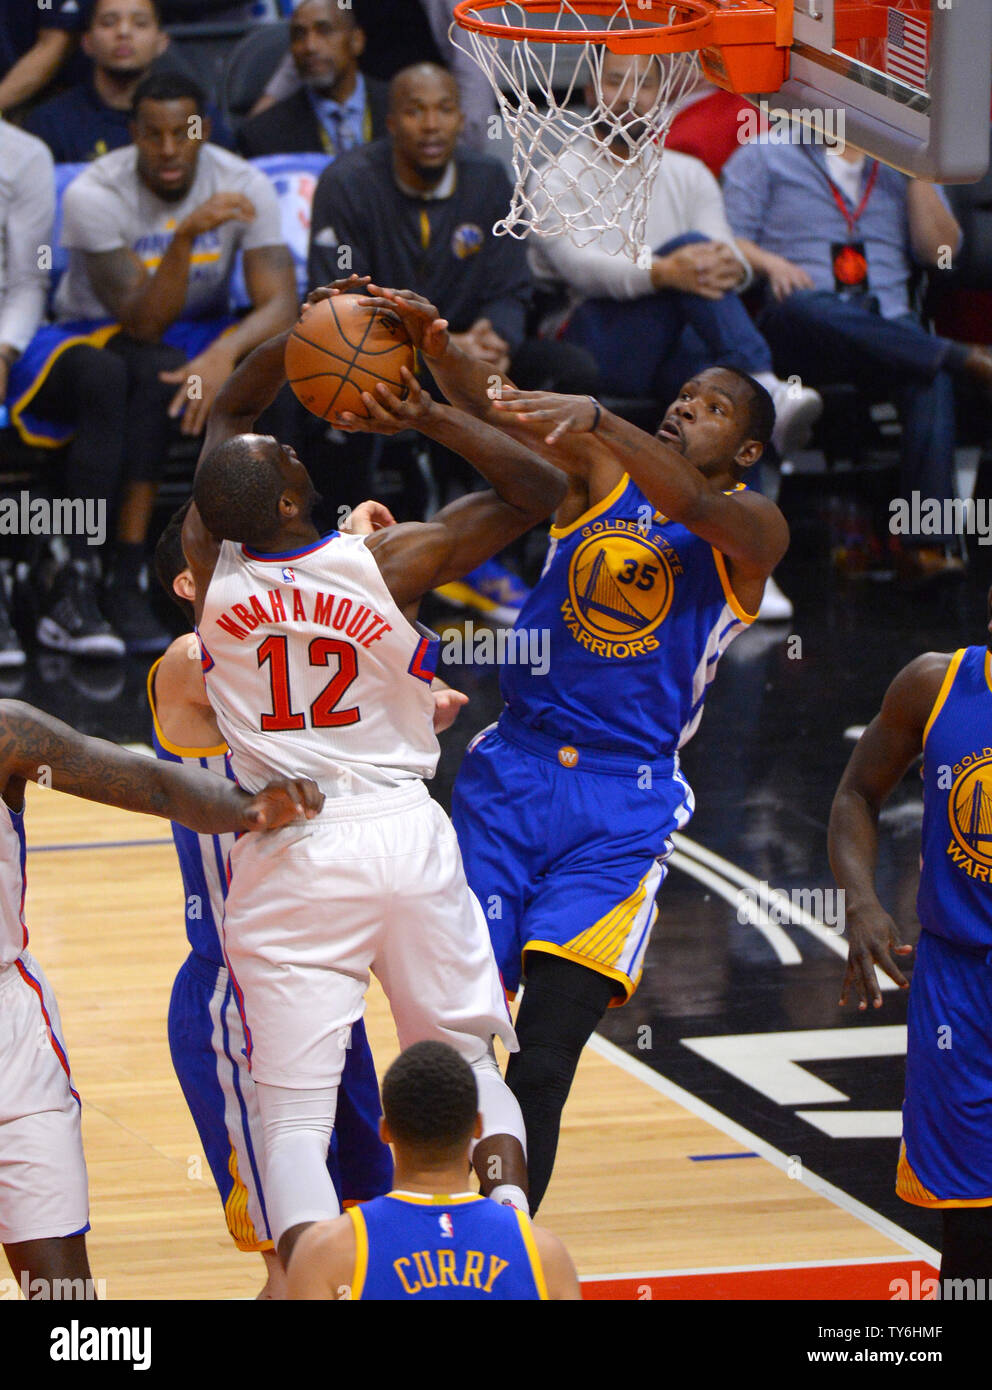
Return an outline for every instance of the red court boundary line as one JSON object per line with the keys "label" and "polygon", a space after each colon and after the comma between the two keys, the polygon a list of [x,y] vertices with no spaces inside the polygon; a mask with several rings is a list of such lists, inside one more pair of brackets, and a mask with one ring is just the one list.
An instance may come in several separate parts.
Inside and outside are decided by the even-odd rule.
{"label": "red court boundary line", "polygon": [[596,1276],[581,1279],[583,1299],[592,1301],[705,1300],[745,1301],[892,1300],[897,1297],[922,1299],[933,1289],[926,1281],[937,1277],[936,1267],[917,1259],[901,1260],[786,1268],[764,1267],[751,1270],[714,1270],[697,1273],[657,1273],[629,1276]]}

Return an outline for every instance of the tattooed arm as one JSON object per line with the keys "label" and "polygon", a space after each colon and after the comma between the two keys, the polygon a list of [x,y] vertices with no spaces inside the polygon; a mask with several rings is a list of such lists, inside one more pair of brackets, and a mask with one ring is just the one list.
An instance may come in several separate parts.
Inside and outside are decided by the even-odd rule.
{"label": "tattooed arm", "polygon": [[86,799],[175,820],[202,834],[277,828],[305,815],[310,819],[319,809],[324,799],[314,783],[305,779],[274,781],[253,798],[224,777],[128,752],[109,742],[82,735],[65,724],[22,702],[0,700],[0,794],[14,810],[23,804],[24,783],[29,779]]}

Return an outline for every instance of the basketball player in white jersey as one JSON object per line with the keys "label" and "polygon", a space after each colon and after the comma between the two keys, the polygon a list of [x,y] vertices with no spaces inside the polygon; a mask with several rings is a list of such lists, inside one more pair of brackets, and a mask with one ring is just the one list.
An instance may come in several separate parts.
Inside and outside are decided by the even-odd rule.
{"label": "basketball player in white jersey", "polygon": [[[229,1231],[239,1250],[259,1252],[266,1266],[266,1280],[258,1299],[284,1299],[287,1278],[272,1242],[261,1175],[262,1141],[255,1088],[245,1055],[247,1042],[223,955],[220,932],[228,881],[223,873],[233,837],[201,837],[175,825],[173,831],[187,898],[186,929],[191,950],[174,983],[168,1016],[170,1049],[174,1066],[220,1194]],[[190,633],[177,638],[149,672],[148,693],[154,723],[153,744],[157,757],[231,774],[224,743],[206,693],[196,638]],[[336,1156],[327,1160],[344,1203],[373,1199],[392,1187],[392,1163],[388,1148],[378,1137],[381,1097],[362,1019],[353,1026],[339,1094]],[[155,549],[155,567],[159,582],[192,624],[195,585],[181,548],[180,532],[188,503],[169,520]],[[448,728],[469,698],[437,679],[433,686],[435,733]],[[385,505],[369,500],[353,510],[346,528],[354,534],[368,534],[396,522]]]}
{"label": "basketball player in white jersey", "polygon": [[57,1004],[42,970],[27,949],[24,805],[25,782],[31,780],[98,802],[177,820],[197,831],[209,834],[279,827],[315,814],[323,800],[314,783],[302,779],[280,779],[252,798],[230,782],[211,773],[156,762],[80,733],[20,701],[0,701],[0,1238],[12,1270],[27,1298],[95,1298],[85,1245],[89,1223],[87,1177],[82,1148],[79,1095],[73,1087]]}
{"label": "basketball player in white jersey", "polygon": [[[521,1114],[499,1073],[490,1039],[497,1033],[511,1051],[517,1047],[481,909],[468,889],[452,826],[422,783],[435,772],[439,750],[432,726],[435,635],[414,626],[420,599],[426,592],[464,575],[551,513],[565,492],[558,470],[482,422],[433,401],[407,372],[408,398],[391,412],[365,397],[387,434],[413,427],[466,457],[492,486],[445,507],[431,522],[391,526],[368,537],[318,533],[310,517],[316,496],[308,472],[291,449],[248,431],[285,382],[285,333],[262,345],[239,366],[213,404],[182,542],[192,573],[207,689],[240,783],[250,789],[280,770],[312,774],[328,800],[315,825],[272,837],[261,855],[242,840],[234,847],[224,926],[226,955],[244,1015],[263,1128],[270,1221],[284,1265],[302,1229],[339,1211],[325,1163],[348,1029],[363,1011],[369,969],[374,969],[389,998],[401,1047],[426,1038],[450,1042],[475,1069],[484,1128],[472,1159],[485,1194],[525,1207],[526,1170]],[[359,289],[367,282],[351,276],[331,290]]]}

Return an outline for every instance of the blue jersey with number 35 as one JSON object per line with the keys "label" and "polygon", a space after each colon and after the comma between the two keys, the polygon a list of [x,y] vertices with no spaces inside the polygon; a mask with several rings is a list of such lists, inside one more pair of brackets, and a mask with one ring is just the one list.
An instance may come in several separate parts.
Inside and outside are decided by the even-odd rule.
{"label": "blue jersey with number 35", "polygon": [[727,645],[754,620],[733,594],[725,559],[719,551],[681,525],[659,515],[638,487],[625,475],[609,495],[570,526],[551,528],[551,546],[542,576],[520,614],[515,631],[548,634],[550,649],[539,667],[519,661],[501,666],[501,692],[511,713],[526,726],[576,747],[654,758],[671,756],[694,734],[701,716],[706,692]]}

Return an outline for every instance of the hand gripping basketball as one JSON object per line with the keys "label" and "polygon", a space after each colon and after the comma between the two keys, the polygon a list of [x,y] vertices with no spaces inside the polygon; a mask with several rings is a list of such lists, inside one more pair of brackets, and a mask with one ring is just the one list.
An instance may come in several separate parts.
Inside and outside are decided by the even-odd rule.
{"label": "hand gripping basketball", "polygon": [[361,297],[359,302],[364,305],[374,306],[392,311],[398,315],[416,348],[427,359],[443,357],[449,341],[448,321],[440,317],[439,310],[425,298],[407,289],[396,290],[368,283],[367,294]]}
{"label": "hand gripping basketball", "polygon": [[415,358],[413,345],[400,318],[392,309],[365,305],[354,292],[367,282],[360,277],[350,277],[311,295],[285,345],[286,376],[295,395],[314,416],[337,424],[344,412],[360,417],[364,414],[363,395],[384,381],[398,397],[406,397],[408,389],[402,368],[413,369]]}
{"label": "hand gripping basketball", "polygon": [[400,398],[383,382],[376,384],[375,393],[363,392],[360,398],[368,415],[360,416],[347,411],[337,417],[337,426],[346,431],[393,435],[412,428],[421,428],[440,411],[441,407],[422,388],[411,371],[404,366],[401,371],[406,394],[405,399]]}

